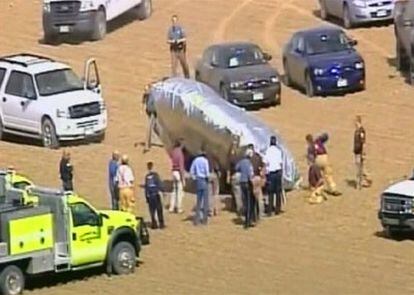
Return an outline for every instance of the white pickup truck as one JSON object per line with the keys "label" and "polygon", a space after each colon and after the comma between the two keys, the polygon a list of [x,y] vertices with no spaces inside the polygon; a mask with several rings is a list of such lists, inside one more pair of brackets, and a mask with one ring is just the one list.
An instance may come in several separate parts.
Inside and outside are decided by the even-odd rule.
{"label": "white pickup truck", "polygon": [[91,138],[101,142],[104,138],[107,122],[107,113],[105,104],[101,94],[101,88],[96,60],[92,59],[86,60],[83,80],[78,77],[68,65],[53,60],[42,56],[25,53],[8,56],[0,57],[0,140],[5,133],[9,133],[42,140],[44,147],[57,148],[60,141]]}
{"label": "white pickup truck", "polygon": [[61,35],[72,35],[76,37],[85,36],[92,40],[100,40],[104,38],[107,31],[107,23],[112,20],[130,10],[134,10],[138,19],[143,20],[149,18],[152,13],[152,0],[43,0],[43,20],[44,42],[49,43],[53,42]]}

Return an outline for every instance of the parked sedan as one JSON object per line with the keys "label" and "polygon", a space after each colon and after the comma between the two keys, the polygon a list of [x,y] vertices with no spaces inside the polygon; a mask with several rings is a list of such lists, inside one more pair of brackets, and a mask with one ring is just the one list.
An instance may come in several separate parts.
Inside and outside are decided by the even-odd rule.
{"label": "parked sedan", "polygon": [[308,97],[316,95],[324,95],[332,93],[341,93],[365,89],[365,67],[363,57],[353,48],[357,44],[357,40],[352,40],[347,36],[343,30],[335,26],[327,26],[300,31],[295,33],[285,47],[283,54],[283,63],[285,74],[285,80],[287,85],[294,84],[304,89]]}
{"label": "parked sedan", "polygon": [[201,58],[197,63],[195,69],[195,79],[208,85],[220,93],[223,98],[236,105],[246,107],[250,106],[277,105],[281,103],[280,95],[281,91],[281,85],[278,72],[269,63],[271,56],[263,52],[259,46],[248,42],[240,42],[236,43],[228,43],[212,45],[205,50]]}
{"label": "parked sedan", "polygon": [[348,29],[363,23],[366,23],[378,21],[391,21],[393,17],[394,4],[395,0],[319,0],[321,18],[325,20],[330,16],[334,16],[342,19],[344,27]]}

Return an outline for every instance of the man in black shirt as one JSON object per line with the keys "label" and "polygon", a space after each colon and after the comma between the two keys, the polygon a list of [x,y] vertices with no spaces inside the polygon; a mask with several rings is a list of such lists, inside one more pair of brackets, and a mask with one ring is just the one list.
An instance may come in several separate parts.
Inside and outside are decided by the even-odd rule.
{"label": "man in black shirt", "polygon": [[73,167],[70,161],[71,157],[70,152],[66,151],[63,151],[62,158],[61,157],[59,172],[60,170],[60,177],[62,181],[62,187],[64,191],[73,191]]}
{"label": "man in black shirt", "polygon": [[[145,177],[145,194],[146,200],[148,204],[151,218],[151,229],[157,229],[158,227],[162,229],[165,227],[163,213],[163,209],[161,197],[161,193],[163,190],[163,185],[158,173],[153,170],[153,163],[148,161],[147,166],[148,172]],[[156,215],[158,219],[158,223],[156,217]]]}
{"label": "man in black shirt", "polygon": [[366,142],[366,132],[362,124],[362,120],[361,116],[357,116],[355,120],[354,144],[353,150],[357,172],[356,186],[359,190],[362,187],[368,187],[371,185],[372,181],[368,178],[368,174],[365,167],[365,159],[366,155],[364,146]]}
{"label": "man in black shirt", "polygon": [[172,24],[168,31],[167,37],[169,41],[167,41],[170,46],[172,72],[173,77],[177,76],[177,66],[179,61],[182,67],[183,73],[185,78],[189,78],[189,71],[188,64],[186,58],[186,36],[184,31],[182,27],[178,23],[178,15],[173,15],[171,20]]}

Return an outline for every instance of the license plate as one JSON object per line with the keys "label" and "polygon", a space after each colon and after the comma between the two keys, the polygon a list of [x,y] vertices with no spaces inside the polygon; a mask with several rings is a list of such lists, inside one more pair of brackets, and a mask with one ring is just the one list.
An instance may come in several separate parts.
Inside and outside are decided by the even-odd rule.
{"label": "license plate", "polygon": [[68,33],[70,29],[69,26],[60,26],[59,28],[59,32],[62,33]]}
{"label": "license plate", "polygon": [[91,136],[94,132],[92,128],[85,128],[85,132],[84,130],[85,134],[85,136]]}
{"label": "license plate", "polygon": [[253,96],[253,100],[263,100],[264,98],[263,93],[254,93]]}
{"label": "license plate", "polygon": [[345,79],[338,79],[337,83],[337,87],[344,87],[348,86],[348,81]]}
{"label": "license plate", "polygon": [[387,225],[399,225],[399,221],[398,219],[386,218],[384,217],[382,220],[383,223]]}
{"label": "license plate", "polygon": [[387,11],[385,10],[379,10],[378,12],[377,10],[377,15],[378,17],[382,17],[387,16]]}

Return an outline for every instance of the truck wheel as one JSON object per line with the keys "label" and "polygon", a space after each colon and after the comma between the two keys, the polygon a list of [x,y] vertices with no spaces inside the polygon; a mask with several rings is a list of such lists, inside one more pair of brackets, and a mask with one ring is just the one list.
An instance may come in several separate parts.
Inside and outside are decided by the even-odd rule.
{"label": "truck wheel", "polygon": [[411,57],[409,63],[408,82],[410,85],[414,85],[414,62]]}
{"label": "truck wheel", "polygon": [[134,247],[128,242],[120,242],[115,245],[112,251],[111,257],[112,265],[113,270],[115,274],[121,275],[128,274],[134,272],[135,268],[135,264],[136,258]]}
{"label": "truck wheel", "polygon": [[407,69],[407,57],[405,53],[403,47],[402,49],[401,43],[400,43],[397,38],[396,45],[396,67],[398,71],[406,71]]}
{"label": "truck wheel", "polygon": [[50,119],[44,119],[42,125],[42,138],[43,146],[49,148],[54,149],[59,147],[59,142],[56,133],[55,127],[53,123],[52,123]]}
{"label": "truck wheel", "polygon": [[9,265],[3,269],[0,275],[0,288],[1,294],[8,295],[17,295],[22,293],[24,289],[25,282],[25,278],[23,273],[19,267],[13,265]]}
{"label": "truck wheel", "polygon": [[353,25],[349,9],[348,5],[344,5],[343,10],[343,22],[344,28],[349,29],[350,29],[354,26]]}
{"label": "truck wheel", "polygon": [[150,17],[152,13],[152,0],[143,0],[141,4],[137,7],[137,16],[139,20],[144,20]]}
{"label": "truck wheel", "polygon": [[292,79],[291,79],[288,67],[287,62],[286,60],[283,61],[284,75],[284,81],[286,86],[291,87],[293,83],[292,84]]}
{"label": "truck wheel", "polygon": [[44,40],[42,40],[46,43],[44,44],[54,45],[58,44],[58,39],[59,41],[58,35],[50,33],[44,32]]}
{"label": "truck wheel", "polygon": [[107,30],[107,25],[105,13],[102,9],[101,9],[97,11],[95,15],[94,26],[92,36],[92,40],[95,41],[101,40],[105,37]]}
{"label": "truck wheel", "polygon": [[386,226],[384,229],[384,232],[386,237],[391,239],[395,238],[398,232],[391,227],[390,226]]}

